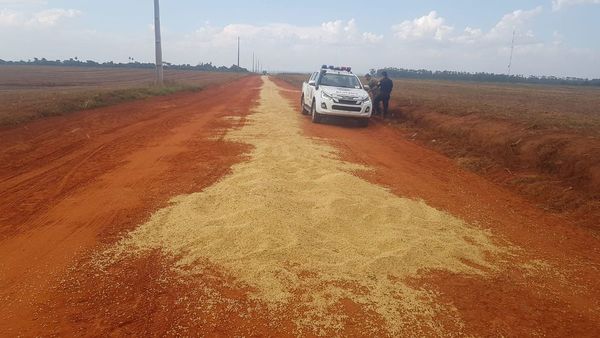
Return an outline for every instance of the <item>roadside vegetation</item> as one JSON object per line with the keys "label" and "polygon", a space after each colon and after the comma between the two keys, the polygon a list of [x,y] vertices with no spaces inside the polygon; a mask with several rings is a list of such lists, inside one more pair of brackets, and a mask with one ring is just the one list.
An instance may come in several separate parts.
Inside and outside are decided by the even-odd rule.
{"label": "roadside vegetation", "polygon": [[225,72],[208,72],[177,70],[167,70],[165,74],[167,80],[164,86],[158,87],[153,84],[154,71],[150,69],[121,69],[74,67],[13,66],[0,66],[0,102],[0,127],[8,127],[45,117],[62,115],[77,111],[102,107],[135,100],[187,91],[196,91],[210,85],[218,85],[245,76],[245,73]]}
{"label": "roadside vegetation", "polygon": [[49,97],[47,102],[40,102],[26,110],[20,110],[0,117],[0,126],[8,126],[15,125],[42,117],[57,116],[72,112],[102,107],[140,99],[171,94],[182,91],[192,91],[201,89],[200,86],[185,85],[175,83],[171,83],[161,87],[153,86],[115,90],[99,91],[92,91],[66,94],[58,93]]}
{"label": "roadside vegetation", "polygon": [[552,85],[598,86],[600,86],[600,79],[593,79],[573,77],[539,76],[531,76],[499,74],[480,72],[474,73],[458,71],[433,71],[421,69],[420,70],[397,68],[386,68],[377,70],[373,69],[369,72],[373,75],[381,75],[382,71],[387,71],[390,76],[395,78],[402,79],[442,80],[457,81],[487,82],[539,84]]}
{"label": "roadside vegetation", "polygon": [[557,86],[518,84],[501,84],[424,80],[396,79],[397,88],[393,95],[396,103],[408,110],[424,108],[443,114],[455,116],[463,116],[474,115],[479,117],[521,123],[532,129],[550,129],[569,130],[573,132],[591,135],[600,136],[600,88],[591,87]]}
{"label": "roadside vegetation", "polygon": [[[34,58],[33,60],[7,61],[0,59],[0,65],[27,66],[46,66],[69,67],[90,67],[101,68],[154,69],[156,64],[152,63],[135,61],[132,57],[128,63],[116,63],[112,61],[102,63],[92,60],[81,60],[77,57],[66,60],[49,60],[45,58]],[[164,62],[165,67],[174,70],[189,70],[202,71],[225,72],[248,72],[247,69],[235,65],[229,66],[231,67],[213,65],[211,62],[207,63],[198,63],[197,65],[183,64],[173,64],[168,62]]]}

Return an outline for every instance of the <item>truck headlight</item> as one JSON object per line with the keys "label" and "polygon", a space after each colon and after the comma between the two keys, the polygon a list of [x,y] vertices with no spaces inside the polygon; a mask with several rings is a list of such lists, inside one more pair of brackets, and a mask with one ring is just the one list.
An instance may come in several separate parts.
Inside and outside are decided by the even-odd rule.
{"label": "truck headlight", "polygon": [[323,91],[322,90],[321,95],[323,99],[333,100],[333,97],[325,92]]}

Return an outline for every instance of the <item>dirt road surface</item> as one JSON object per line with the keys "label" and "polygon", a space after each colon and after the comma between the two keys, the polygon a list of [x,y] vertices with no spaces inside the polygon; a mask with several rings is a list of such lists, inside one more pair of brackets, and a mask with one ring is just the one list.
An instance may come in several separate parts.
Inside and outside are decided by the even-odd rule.
{"label": "dirt road surface", "polygon": [[597,232],[576,227],[571,220],[551,215],[514,194],[460,168],[448,158],[409,141],[395,129],[378,122],[364,129],[338,119],[315,125],[299,113],[297,88],[265,78],[250,77],[194,94],[180,94],[44,120],[0,132],[0,288],[0,336],[24,335],[253,336],[397,336],[498,335],[597,336],[600,332],[600,244]]}

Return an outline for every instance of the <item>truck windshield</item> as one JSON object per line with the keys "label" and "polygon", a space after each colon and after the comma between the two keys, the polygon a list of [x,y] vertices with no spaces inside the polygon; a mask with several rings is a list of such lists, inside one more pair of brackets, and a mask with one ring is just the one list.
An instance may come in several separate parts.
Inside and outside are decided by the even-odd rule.
{"label": "truck windshield", "polygon": [[351,88],[355,88],[360,89],[361,85],[359,81],[356,76],[350,75],[334,74],[328,73],[324,73],[320,81],[320,85],[327,86],[338,87]]}

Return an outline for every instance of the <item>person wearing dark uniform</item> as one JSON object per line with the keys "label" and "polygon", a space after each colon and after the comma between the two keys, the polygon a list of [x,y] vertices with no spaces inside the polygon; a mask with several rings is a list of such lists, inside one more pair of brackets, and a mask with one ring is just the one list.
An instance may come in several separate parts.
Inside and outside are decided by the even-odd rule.
{"label": "person wearing dark uniform", "polygon": [[389,79],[387,72],[383,71],[382,74],[383,78],[379,81],[379,94],[374,100],[375,113],[381,115],[380,103],[383,103],[383,112],[382,117],[386,118],[388,114],[389,102],[391,94],[393,87],[393,83],[391,79]]}

